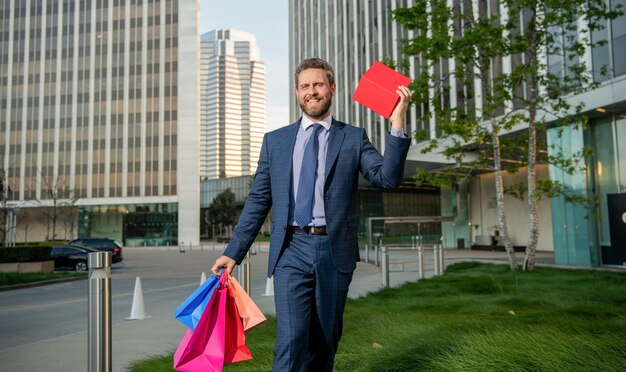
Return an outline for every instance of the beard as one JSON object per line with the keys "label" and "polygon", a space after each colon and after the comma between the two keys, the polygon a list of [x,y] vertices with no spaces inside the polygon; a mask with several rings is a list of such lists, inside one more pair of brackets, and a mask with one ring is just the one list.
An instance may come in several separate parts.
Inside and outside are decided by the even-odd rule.
{"label": "beard", "polygon": [[306,105],[306,101],[300,101],[299,104],[302,110],[305,114],[311,118],[316,119],[321,119],[325,117],[329,111],[332,104],[332,96],[328,96],[322,101],[322,105],[318,108],[309,109]]}

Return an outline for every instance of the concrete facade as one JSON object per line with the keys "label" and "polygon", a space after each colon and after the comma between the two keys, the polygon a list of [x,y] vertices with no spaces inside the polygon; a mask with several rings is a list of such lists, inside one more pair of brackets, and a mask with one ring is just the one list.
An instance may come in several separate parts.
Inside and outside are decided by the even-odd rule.
{"label": "concrete facade", "polygon": [[[199,242],[198,108],[199,54],[199,0],[135,2],[109,2],[41,0],[37,1],[5,2],[1,11],[0,68],[0,123],[0,146],[1,164],[6,178],[5,189],[8,207],[18,210],[38,210],[60,204],[76,207],[93,218],[97,206],[106,209],[106,213],[117,213],[117,230],[127,231],[123,224],[129,211],[158,214],[159,205],[174,205],[173,219],[168,239]],[[23,225],[19,220],[16,241],[53,239],[66,235],[30,220],[27,234],[18,228]],[[75,230],[90,235],[93,224],[80,222],[76,222],[84,228]],[[97,234],[116,234],[112,231]]]}

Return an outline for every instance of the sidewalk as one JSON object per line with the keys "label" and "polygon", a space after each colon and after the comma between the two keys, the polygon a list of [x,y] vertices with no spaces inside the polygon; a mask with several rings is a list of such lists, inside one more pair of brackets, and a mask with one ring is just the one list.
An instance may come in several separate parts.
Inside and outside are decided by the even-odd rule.
{"label": "sidewalk", "polygon": [[[125,269],[117,269],[113,275],[114,305],[113,312],[112,341],[113,371],[124,371],[130,363],[147,357],[166,354],[174,351],[185,331],[184,326],[173,318],[172,312],[181,302],[180,298],[192,292],[197,287],[202,271],[208,272],[208,264],[221,254],[219,250],[191,251],[181,253],[176,248],[153,248],[125,249]],[[87,363],[86,346],[88,340],[87,331],[85,330],[6,349],[0,352],[0,371],[73,371],[86,370]],[[268,251],[266,246],[260,245],[257,249],[257,254],[251,257],[251,296],[264,313],[274,314],[273,296],[264,296],[267,282],[266,276]],[[413,250],[390,250],[390,264],[394,271],[390,272],[390,286],[398,286],[406,282],[417,280],[417,252]],[[349,292],[349,298],[356,298],[382,289],[382,281],[380,268],[369,263],[359,262]],[[145,281],[143,294],[146,302],[146,313],[152,317],[143,320],[119,321],[121,316],[127,316],[132,297],[132,283],[137,275]],[[445,265],[466,260],[506,263],[506,252],[495,252],[464,250],[446,250]],[[432,255],[425,254],[426,277],[433,277]],[[552,263],[552,253],[538,252],[537,263]],[[179,285],[174,285],[172,280],[178,280]],[[371,251],[369,259],[374,259]],[[17,290],[28,291],[32,289]]]}

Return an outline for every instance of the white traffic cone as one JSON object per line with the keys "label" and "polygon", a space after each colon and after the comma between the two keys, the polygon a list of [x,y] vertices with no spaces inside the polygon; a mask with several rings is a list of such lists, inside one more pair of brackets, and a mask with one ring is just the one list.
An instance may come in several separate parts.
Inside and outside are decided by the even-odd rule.
{"label": "white traffic cone", "polygon": [[130,316],[125,320],[139,320],[149,318],[145,313],[144,301],[143,296],[141,281],[140,277],[136,277],[133,300],[131,308]]}
{"label": "white traffic cone", "polygon": [[273,276],[268,278],[267,279],[266,284],[266,288],[265,293],[262,294],[262,296],[274,296],[274,291]]}
{"label": "white traffic cone", "polygon": [[202,272],[201,276],[200,285],[204,284],[204,283],[206,280],[207,279],[206,274],[205,272]]}

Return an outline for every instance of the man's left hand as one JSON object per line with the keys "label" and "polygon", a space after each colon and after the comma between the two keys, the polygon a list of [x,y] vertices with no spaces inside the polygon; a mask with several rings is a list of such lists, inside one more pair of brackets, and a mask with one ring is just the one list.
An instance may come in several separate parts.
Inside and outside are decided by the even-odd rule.
{"label": "man's left hand", "polygon": [[409,103],[411,100],[411,91],[405,86],[399,86],[396,92],[399,95],[400,99],[390,117],[390,120],[394,129],[399,130],[403,130],[404,124],[405,114],[407,110]]}

